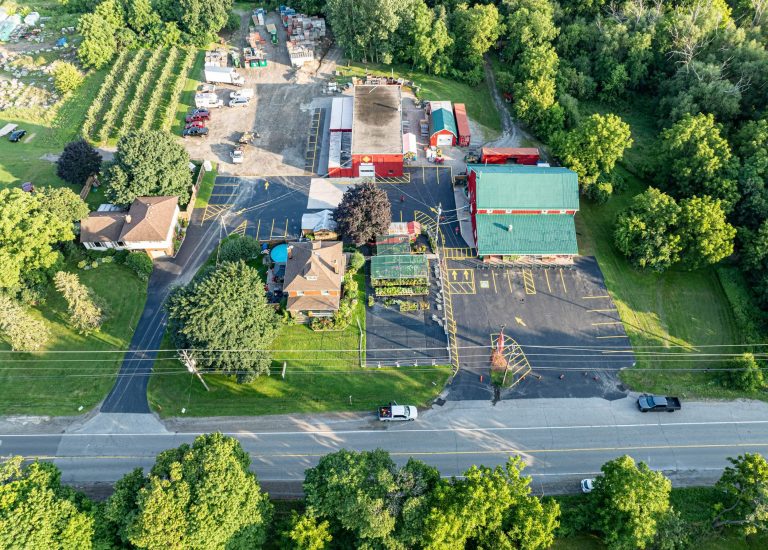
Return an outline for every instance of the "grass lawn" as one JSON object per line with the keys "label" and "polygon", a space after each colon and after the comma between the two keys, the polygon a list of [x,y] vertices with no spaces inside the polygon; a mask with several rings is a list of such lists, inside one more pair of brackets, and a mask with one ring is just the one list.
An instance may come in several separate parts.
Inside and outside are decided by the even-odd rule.
{"label": "grass lawn", "polygon": [[207,207],[214,185],[217,174],[217,164],[213,163],[212,166],[212,170],[205,173],[201,182],[196,199],[194,209],[203,208]]}
{"label": "grass lawn", "polygon": [[[420,367],[416,369],[361,369],[359,359],[360,330],[357,323],[358,319],[364,335],[365,323],[364,276],[362,272],[356,276],[360,287],[358,304],[354,319],[346,330],[335,332],[316,332],[303,325],[285,325],[273,344],[273,367],[271,377],[262,377],[249,384],[237,384],[235,379],[220,375],[205,374],[205,379],[212,391],[207,392],[196,378],[187,373],[177,361],[157,361],[149,386],[149,402],[161,416],[178,416],[182,407],[186,408],[186,414],[191,416],[244,415],[372,410],[378,405],[389,400],[422,404],[427,402],[441,389],[450,372],[449,367]],[[281,378],[282,362],[286,362],[286,379]],[[170,340],[166,337],[166,346],[171,347]]]}
{"label": "grass lawn", "polygon": [[596,205],[584,200],[581,211],[576,218],[581,254],[596,256],[637,356],[637,368],[622,372],[622,378],[632,389],[660,393],[673,393],[685,397],[693,396],[718,398],[737,397],[744,394],[721,389],[713,374],[674,371],[669,369],[718,366],[722,363],[699,358],[694,361],[678,357],[648,357],[649,352],[671,353],[692,350],[707,351],[695,346],[743,343],[744,338],[734,317],[733,311],[714,268],[704,269],[692,272],[673,269],[660,275],[636,271],[613,246],[613,226],[617,214],[628,205],[634,195],[643,191],[650,184],[639,179],[641,165],[650,153],[651,144],[657,135],[649,103],[639,99],[631,108],[608,108],[588,101],[581,104],[583,116],[593,112],[614,112],[630,123],[635,144],[616,169],[627,179],[626,190],[615,194],[606,205]]}
{"label": "grass lawn", "polygon": [[342,77],[363,76],[367,73],[389,76],[393,68],[395,77],[401,77],[407,80],[412,80],[421,88],[418,95],[422,100],[446,100],[465,104],[470,118],[497,134],[501,132],[501,121],[485,81],[475,88],[466,84],[446,78],[439,77],[412,70],[402,66],[391,66],[372,64],[351,63],[348,67],[338,66],[337,70],[341,73]]}
{"label": "grass lawn", "polygon": [[[82,283],[91,288],[104,305],[107,319],[99,333],[81,337],[66,324],[66,301],[51,287],[45,304],[31,311],[45,319],[51,332],[51,342],[46,352],[31,354],[0,354],[0,414],[76,415],[80,406],[87,411],[104,398],[113,384],[123,356],[121,351],[128,347],[134,329],[143,309],[146,296],[146,282],[141,281],[126,267],[112,263],[87,271],[69,265],[68,270],[76,272]],[[10,350],[5,342],[0,341],[0,351]]]}

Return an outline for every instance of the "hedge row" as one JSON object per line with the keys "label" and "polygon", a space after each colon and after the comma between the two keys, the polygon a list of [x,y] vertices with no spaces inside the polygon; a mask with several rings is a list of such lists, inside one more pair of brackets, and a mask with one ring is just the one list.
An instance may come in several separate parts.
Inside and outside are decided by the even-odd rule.
{"label": "hedge row", "polygon": [[130,62],[123,73],[122,78],[118,84],[114,89],[110,98],[111,104],[110,108],[101,120],[101,126],[98,135],[98,141],[102,142],[106,142],[109,137],[129,91],[139,70],[143,66],[146,56],[147,50],[141,50]]}
{"label": "hedge row", "polygon": [[138,52],[125,49],[120,53],[108,74],[105,78],[96,96],[92,102],[87,112],[82,128],[82,135],[86,138],[90,137],[91,131],[97,119],[101,118],[102,113],[108,93],[113,89],[119,76],[123,74],[125,65],[131,55],[136,56]]}
{"label": "hedge row", "polygon": [[189,70],[194,62],[197,52],[196,48],[188,47],[185,52],[182,65],[178,71],[171,95],[164,114],[161,128],[169,131],[175,119],[176,111],[182,91],[187,79],[187,74]]}
{"label": "hedge row", "polygon": [[425,286],[429,284],[426,278],[406,278],[404,279],[380,279],[372,280],[371,284],[374,287],[405,286]]}
{"label": "hedge row", "polygon": [[412,295],[423,295],[428,294],[429,290],[427,286],[387,286],[385,287],[379,287],[375,288],[375,294],[378,296],[389,296]]}
{"label": "hedge row", "polygon": [[168,51],[158,48],[153,51],[138,81],[134,90],[132,99],[124,113],[120,125],[119,136],[135,128],[137,120],[142,111],[142,104],[146,102],[146,97],[151,85],[157,81],[157,70],[160,63],[161,57],[165,55]]}
{"label": "hedge row", "polygon": [[174,46],[169,50],[165,60],[165,64],[160,74],[157,78],[151,95],[148,101],[144,107],[144,117],[141,126],[141,130],[146,130],[150,129],[155,121],[155,117],[162,100],[166,97],[165,91],[168,89],[169,80],[177,63],[181,51],[180,48]]}

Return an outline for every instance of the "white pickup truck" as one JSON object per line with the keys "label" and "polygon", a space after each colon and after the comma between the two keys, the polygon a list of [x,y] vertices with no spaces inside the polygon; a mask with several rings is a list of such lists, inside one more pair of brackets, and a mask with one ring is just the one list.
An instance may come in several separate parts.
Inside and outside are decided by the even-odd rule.
{"label": "white pickup truck", "polygon": [[418,412],[416,407],[411,405],[402,406],[397,404],[396,402],[392,402],[387,405],[380,406],[378,409],[378,417],[380,421],[412,421],[416,420],[418,416]]}

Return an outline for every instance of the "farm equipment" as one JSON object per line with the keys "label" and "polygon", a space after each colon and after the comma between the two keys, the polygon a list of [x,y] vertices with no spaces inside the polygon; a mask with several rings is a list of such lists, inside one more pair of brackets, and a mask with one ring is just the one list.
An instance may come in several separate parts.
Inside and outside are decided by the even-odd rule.
{"label": "farm equipment", "polygon": [[272,44],[277,45],[278,43],[277,30],[275,26],[275,25],[270,23],[270,24],[265,25],[267,30],[270,35]]}
{"label": "farm equipment", "polygon": [[238,141],[238,143],[242,145],[246,145],[250,144],[255,137],[258,137],[258,134],[254,134],[253,132],[243,132],[240,137]]}

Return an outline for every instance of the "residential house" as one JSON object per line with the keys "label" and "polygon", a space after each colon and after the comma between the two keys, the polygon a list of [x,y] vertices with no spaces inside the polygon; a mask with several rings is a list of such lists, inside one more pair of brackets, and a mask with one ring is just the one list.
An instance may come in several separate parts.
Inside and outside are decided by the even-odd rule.
{"label": "residential house", "polygon": [[342,281],[345,270],[345,259],[342,242],[336,241],[311,241],[309,242],[293,242],[288,245],[288,256],[285,271],[283,290],[287,297],[287,310],[296,316],[319,317],[331,316],[339,308]]}
{"label": "residential house", "polygon": [[159,197],[140,197],[135,199],[127,211],[103,211],[93,212],[85,219],[81,221],[80,241],[87,249],[96,250],[116,249],[121,250],[143,250],[152,258],[174,255],[173,240],[178,227],[179,214],[178,197],[163,196]]}

